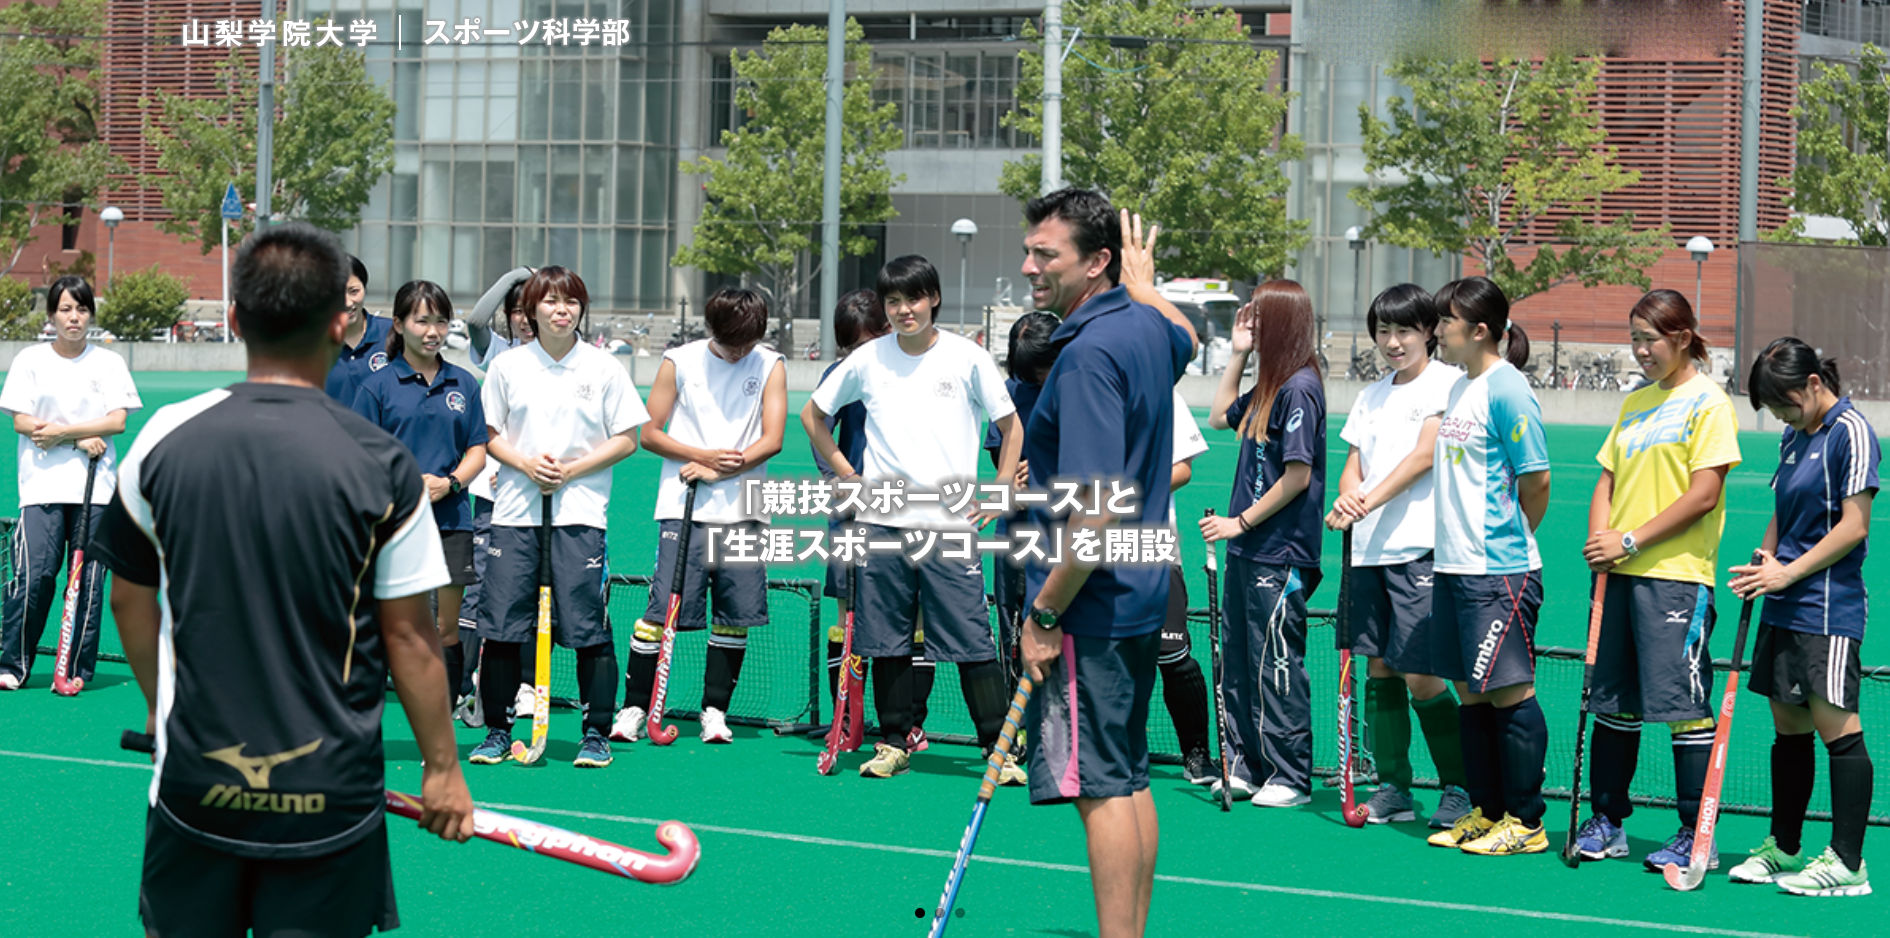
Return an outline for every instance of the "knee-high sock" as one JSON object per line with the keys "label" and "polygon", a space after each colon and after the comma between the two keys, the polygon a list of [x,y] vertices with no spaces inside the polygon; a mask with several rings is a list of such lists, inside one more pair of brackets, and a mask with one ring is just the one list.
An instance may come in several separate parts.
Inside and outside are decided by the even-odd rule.
{"label": "knee-high sock", "polygon": [[583,724],[586,730],[593,730],[603,735],[608,735],[616,708],[615,687],[618,664],[614,645],[607,642],[577,650],[576,674],[580,700],[583,710]]}
{"label": "knee-high sock", "polygon": [[1780,849],[1794,855],[1801,852],[1803,825],[1815,782],[1816,768],[1814,742],[1816,734],[1809,732],[1803,734],[1777,735],[1770,751],[1771,783],[1773,802],[1770,831]]}
{"label": "knee-high sock", "polygon": [[826,664],[827,682],[830,700],[837,697],[841,660],[845,649],[844,640],[844,627],[838,625],[829,627],[828,634]]}
{"label": "knee-high sock", "polygon": [[456,704],[459,696],[465,657],[465,650],[463,644],[456,642],[443,648],[444,659],[449,693],[449,703]]}
{"label": "knee-high sock", "polygon": [[655,677],[660,651],[661,627],[639,619],[634,626],[631,646],[631,655],[625,677],[625,706],[647,709],[654,689]]}
{"label": "knee-high sock", "polygon": [[1164,702],[1179,739],[1181,753],[1185,755],[1198,751],[1205,753],[1209,750],[1210,729],[1205,678],[1198,662],[1192,656],[1185,656],[1175,663],[1161,666]]}
{"label": "knee-high sock", "polygon": [[1416,714],[1430,754],[1439,774],[1440,785],[1464,788],[1465,771],[1462,738],[1457,703],[1451,691],[1447,688],[1444,692],[1428,700],[1412,700],[1412,709]]}
{"label": "knee-high sock", "polygon": [[[936,675],[936,662],[926,657],[923,642],[915,642],[912,659],[913,673],[912,726],[923,727],[929,713],[929,697],[934,687]],[[961,680],[963,676],[961,668]]]}
{"label": "knee-high sock", "polygon": [[1530,697],[1514,707],[1494,709],[1501,738],[1501,759],[1505,802],[1509,813],[1529,827],[1539,827],[1545,808],[1542,792],[1543,772],[1548,742],[1546,721],[1536,698]]}
{"label": "knee-high sock", "polygon": [[1864,736],[1860,731],[1832,741],[1827,747],[1829,757],[1833,823],[1831,847],[1852,871],[1859,870],[1862,859],[1862,849],[1874,785],[1874,768],[1866,749]]}
{"label": "knee-high sock", "polygon": [[1590,796],[1594,811],[1604,816],[1618,827],[1632,814],[1633,806],[1629,794],[1630,785],[1636,771],[1640,746],[1642,721],[1635,715],[1597,714],[1591,743],[1590,770]]}
{"label": "knee-high sock", "polygon": [[873,659],[871,676],[875,703],[884,742],[902,749],[907,748],[906,740],[912,726],[913,688],[914,669],[910,655]]}
{"label": "knee-high sock", "polygon": [[513,710],[521,677],[521,644],[486,640],[482,657],[479,692],[483,702],[487,729],[511,730],[514,720]]}
{"label": "knee-high sock", "polygon": [[710,637],[705,665],[703,707],[718,709],[726,714],[742,667],[747,641],[747,628],[715,626]]}
{"label": "knee-high sock", "polygon": [[1695,727],[1673,732],[1671,739],[1676,789],[1677,810],[1683,827],[1693,830],[1697,825],[1705,780],[1710,762],[1715,731],[1711,726],[1703,728]]}
{"label": "knee-high sock", "polygon": [[1474,807],[1482,809],[1485,819],[1498,820],[1506,813],[1496,711],[1492,703],[1463,704],[1458,708],[1465,769],[1465,789]]}
{"label": "knee-high sock", "polygon": [[1402,677],[1366,679],[1365,712],[1371,736],[1369,748],[1376,762],[1380,783],[1393,785],[1401,791],[1410,792],[1412,783],[1412,769],[1409,757],[1411,724],[1407,701],[1408,692]]}
{"label": "knee-high sock", "polygon": [[959,664],[959,670],[962,696],[973,721],[979,745],[987,751],[995,746],[1002,731],[1008,704],[1004,694],[1005,681],[1001,666],[994,658],[987,661]]}

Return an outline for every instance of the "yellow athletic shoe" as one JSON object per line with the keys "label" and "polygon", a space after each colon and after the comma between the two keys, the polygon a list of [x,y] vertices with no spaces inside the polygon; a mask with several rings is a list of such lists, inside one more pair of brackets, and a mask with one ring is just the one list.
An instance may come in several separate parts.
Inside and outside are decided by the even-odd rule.
{"label": "yellow athletic shoe", "polygon": [[1430,836],[1427,841],[1430,845],[1447,848],[1461,848],[1463,845],[1486,835],[1495,827],[1494,823],[1484,817],[1479,807],[1461,817],[1448,829]]}
{"label": "yellow athletic shoe", "polygon": [[1531,828],[1512,815],[1506,815],[1485,836],[1462,844],[1463,852],[1486,856],[1506,856],[1539,853],[1547,851],[1548,842],[1542,825]]}

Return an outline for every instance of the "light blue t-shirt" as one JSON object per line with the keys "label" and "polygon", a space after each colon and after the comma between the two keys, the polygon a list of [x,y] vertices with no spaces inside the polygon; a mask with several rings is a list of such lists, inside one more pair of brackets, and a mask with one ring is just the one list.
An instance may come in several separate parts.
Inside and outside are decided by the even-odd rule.
{"label": "light blue t-shirt", "polygon": [[1522,573],[1542,567],[1536,542],[1518,501],[1517,477],[1549,469],[1539,403],[1522,374],[1502,360],[1476,378],[1460,377],[1452,387],[1435,446],[1434,468],[1437,529],[1434,563],[1436,572],[1463,575],[1490,575]]}

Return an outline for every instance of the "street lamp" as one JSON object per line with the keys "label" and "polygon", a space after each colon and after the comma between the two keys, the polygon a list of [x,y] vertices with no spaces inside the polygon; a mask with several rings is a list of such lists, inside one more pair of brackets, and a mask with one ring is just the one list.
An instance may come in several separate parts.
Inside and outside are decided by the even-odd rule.
{"label": "street lamp", "polygon": [[1694,236],[1687,242],[1686,247],[1696,265],[1696,294],[1694,306],[1695,317],[1699,317],[1701,301],[1701,285],[1703,277],[1703,264],[1715,250],[1715,246],[1711,240],[1703,236]]}
{"label": "street lamp", "polygon": [[959,297],[960,296],[958,325],[962,333],[965,321],[966,305],[968,298],[967,276],[968,272],[968,247],[973,237],[977,235],[978,227],[970,218],[960,218],[952,223],[951,232],[958,237],[961,244],[961,271]]}
{"label": "street lamp", "polygon": [[1363,320],[1360,304],[1360,292],[1362,284],[1362,264],[1363,250],[1366,245],[1361,226],[1352,226],[1344,233],[1355,257],[1354,298],[1355,323],[1352,332],[1350,365],[1348,363],[1348,377],[1356,377],[1355,370],[1358,358],[1357,337],[1358,329]]}
{"label": "street lamp", "polygon": [[100,219],[108,230],[108,275],[106,283],[108,292],[113,281],[115,265],[115,229],[124,220],[124,212],[115,206],[108,206],[100,212]]}

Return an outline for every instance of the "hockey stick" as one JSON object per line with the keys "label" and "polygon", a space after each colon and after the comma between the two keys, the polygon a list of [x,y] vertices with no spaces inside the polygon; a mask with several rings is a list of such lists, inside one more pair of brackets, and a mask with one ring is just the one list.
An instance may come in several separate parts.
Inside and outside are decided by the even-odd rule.
{"label": "hockey stick", "polygon": [[1581,860],[1577,847],[1581,798],[1581,784],[1583,772],[1590,701],[1608,577],[1607,573],[1597,573],[1591,605],[1590,621],[1585,655],[1582,691],[1573,761],[1573,777],[1570,788],[1570,820],[1561,857],[1563,864],[1572,869],[1578,868]]}
{"label": "hockey stick", "polygon": [[[647,884],[674,885],[689,877],[700,859],[700,845],[692,830],[679,821],[667,821],[658,826],[655,837],[670,853],[666,856],[647,853],[548,825],[482,809],[474,809],[474,835],[490,841]],[[422,815],[422,802],[412,795],[387,789],[384,796],[388,812],[416,820]],[[121,737],[121,749],[149,754],[155,749],[152,735],[126,730]]]}
{"label": "hockey stick", "polygon": [[988,806],[997,785],[1000,770],[1020,731],[1024,712],[1033,689],[1032,679],[1026,674],[1020,677],[1019,687],[1006,714],[1004,729],[988,760],[972,816],[963,836],[950,874],[935,912],[929,934],[930,938],[940,938],[944,935]]}
{"label": "hockey stick", "polygon": [[851,715],[850,708],[853,703],[854,666],[852,647],[854,632],[855,611],[857,607],[857,566],[849,563],[847,569],[848,593],[850,598],[844,625],[843,646],[834,707],[834,716],[822,752],[817,759],[817,772],[822,775],[832,774],[839,753],[855,727],[843,726]]}
{"label": "hockey stick", "polygon": [[[1696,825],[1695,837],[1688,867],[1683,871],[1673,862],[1663,865],[1663,878],[1672,889],[1691,892],[1702,884],[1711,860],[1722,786],[1739,682],[1739,672],[1756,596],[1745,600],[1742,604],[1726,686],[1721,705]],[[1752,564],[1763,563],[1763,555],[1755,551]]]}
{"label": "hockey stick", "polygon": [[89,545],[91,529],[89,516],[99,457],[94,455],[89,459],[82,501],[78,510],[80,534],[75,540],[65,596],[53,678],[53,690],[61,696],[74,697],[82,691],[84,684],[82,679],[68,678],[68,667],[76,664],[74,651],[77,610],[84,574],[85,553]]}
{"label": "hockey stick", "polygon": [[1342,533],[1342,561],[1336,638],[1340,659],[1337,739],[1340,754],[1342,817],[1349,828],[1361,828],[1366,822],[1367,807],[1356,803],[1354,768],[1356,749],[1353,726],[1354,708],[1354,665],[1352,651],[1352,601],[1350,585],[1352,566],[1352,530],[1348,525]]}
{"label": "hockey stick", "polygon": [[689,480],[680,528],[664,628],[647,720],[648,736],[658,745],[670,745],[679,733],[677,726],[662,724],[667,691],[667,686],[684,587],[684,575],[688,562],[697,480]]}
{"label": "hockey stick", "polygon": [[540,553],[538,575],[538,614],[536,630],[536,655],[534,665],[534,694],[536,701],[533,718],[532,741],[529,749],[522,741],[514,740],[511,749],[512,758],[524,765],[532,765],[542,757],[548,741],[550,700],[550,676],[552,600],[551,590],[552,572],[551,550],[552,536],[553,498],[552,493],[543,493],[540,532]]}
{"label": "hockey stick", "polygon": [[[1221,615],[1219,599],[1217,560],[1218,548],[1209,543],[1206,556],[1206,564],[1212,675],[1218,743],[1220,752],[1218,763],[1220,774],[1220,799],[1223,812],[1230,812],[1232,804],[1228,728],[1223,682],[1223,666],[1221,644]],[[1216,513],[1211,507],[1204,512],[1207,517]]]}

